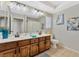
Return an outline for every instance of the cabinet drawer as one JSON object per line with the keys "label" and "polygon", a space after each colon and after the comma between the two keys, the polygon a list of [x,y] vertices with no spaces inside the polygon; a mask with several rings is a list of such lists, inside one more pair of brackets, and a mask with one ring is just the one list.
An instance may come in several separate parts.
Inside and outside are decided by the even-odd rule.
{"label": "cabinet drawer", "polygon": [[30,43],[30,39],[26,40],[20,41],[18,43],[19,46],[23,46],[31,44]]}
{"label": "cabinet drawer", "polygon": [[45,40],[45,37],[40,37],[39,39],[39,43],[40,42]]}
{"label": "cabinet drawer", "polygon": [[51,36],[46,36],[46,38],[45,36],[46,40],[50,40],[51,38]]}
{"label": "cabinet drawer", "polygon": [[6,43],[0,44],[0,51],[7,50],[7,49],[16,48],[17,46],[17,42],[10,42]]}
{"label": "cabinet drawer", "polygon": [[31,43],[38,43],[38,38],[34,39],[31,39]]}
{"label": "cabinet drawer", "polygon": [[5,50],[7,51],[0,52],[0,57],[15,57],[16,55],[16,50],[15,49],[11,49],[9,50]]}

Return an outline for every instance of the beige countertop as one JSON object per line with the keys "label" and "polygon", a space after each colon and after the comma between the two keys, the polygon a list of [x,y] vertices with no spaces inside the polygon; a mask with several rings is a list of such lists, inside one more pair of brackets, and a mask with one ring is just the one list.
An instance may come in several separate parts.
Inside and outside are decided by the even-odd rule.
{"label": "beige countertop", "polygon": [[[23,40],[27,39],[31,39],[33,38],[29,35],[24,36],[26,35],[20,37],[14,38],[16,37],[10,37],[7,39],[0,39],[0,43],[5,43],[15,41]],[[51,34],[43,34],[41,35],[37,35],[37,37],[35,38],[46,36],[51,36]]]}

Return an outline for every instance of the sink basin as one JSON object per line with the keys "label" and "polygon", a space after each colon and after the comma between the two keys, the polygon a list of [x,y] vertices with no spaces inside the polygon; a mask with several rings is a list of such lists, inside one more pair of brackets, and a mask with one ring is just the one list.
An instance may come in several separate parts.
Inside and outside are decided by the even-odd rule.
{"label": "sink basin", "polygon": [[32,38],[36,38],[38,36],[36,34],[32,34],[31,36]]}

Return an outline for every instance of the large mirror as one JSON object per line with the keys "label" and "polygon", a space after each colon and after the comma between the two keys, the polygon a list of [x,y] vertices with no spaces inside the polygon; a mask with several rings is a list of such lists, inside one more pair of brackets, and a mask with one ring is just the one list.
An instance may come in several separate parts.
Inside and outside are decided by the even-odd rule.
{"label": "large mirror", "polygon": [[[17,32],[22,33],[26,33],[39,32],[44,30],[48,30],[52,28],[51,24],[52,20],[51,22],[52,18],[53,17],[48,14],[44,12],[30,7],[26,7],[25,5],[15,2],[9,2],[13,4],[10,4],[10,7],[8,4],[9,9],[8,10],[8,14],[9,14],[7,18],[5,17],[0,17],[0,29],[2,27],[10,29],[9,30],[9,32],[13,33],[12,32],[16,33]],[[20,10],[20,12],[18,8],[22,9]],[[8,22],[7,20],[8,17]],[[22,8],[23,6],[23,10]],[[14,4],[16,5],[13,5]],[[15,7],[17,8],[14,8]],[[15,11],[16,10],[18,11]],[[21,12],[22,11],[24,12]]]}

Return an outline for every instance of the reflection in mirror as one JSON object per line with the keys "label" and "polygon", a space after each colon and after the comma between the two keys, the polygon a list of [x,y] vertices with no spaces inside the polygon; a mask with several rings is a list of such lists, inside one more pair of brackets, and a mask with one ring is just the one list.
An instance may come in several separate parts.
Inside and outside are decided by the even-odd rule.
{"label": "reflection in mirror", "polygon": [[51,23],[52,17],[50,15],[46,15],[38,18],[28,18],[28,33],[35,32],[40,32],[49,33],[53,33],[51,32],[52,30]]}
{"label": "reflection in mirror", "polygon": [[[15,14],[14,16],[11,17],[14,17],[14,19],[10,23],[12,22],[13,23],[13,25],[10,24],[11,27],[11,31],[13,31],[13,32],[19,32],[20,33],[40,32],[40,31],[45,31],[45,30],[48,30],[46,32],[49,31],[51,29],[51,16],[48,13],[42,11],[34,8],[20,3],[17,3],[17,2],[10,2],[12,5],[9,5],[10,9],[9,11],[11,11],[11,14],[10,14],[11,15],[11,14]],[[17,19],[18,16],[20,17],[20,16],[23,16],[21,18],[23,18],[23,19]],[[25,11],[23,12],[23,9],[22,9],[24,7],[24,8],[26,8],[26,9],[24,9]],[[16,8],[12,8],[12,5]],[[19,8],[16,7],[19,6]],[[16,5],[15,7],[14,5]],[[16,14],[18,15],[16,16]],[[21,7],[23,7],[21,8]],[[20,9],[19,8],[20,8]],[[20,10],[21,9],[21,10]],[[16,11],[15,10],[16,10]],[[19,15],[20,15],[20,16]],[[14,17],[15,16],[15,17]],[[15,17],[16,17],[16,18]],[[50,20],[50,21],[49,21]]]}
{"label": "reflection in mirror", "polygon": [[39,19],[42,25],[42,30],[41,28],[42,32],[47,33],[52,33],[52,25],[51,27],[52,23],[51,24],[52,20],[52,16],[48,14],[44,14],[44,16]]}
{"label": "reflection in mirror", "polygon": [[28,33],[37,32],[41,31],[42,24],[41,23],[38,19],[29,18],[28,21]]}
{"label": "reflection in mirror", "polygon": [[0,29],[7,29],[7,18],[8,17],[0,16]]}
{"label": "reflection in mirror", "polygon": [[22,28],[23,30],[22,26],[23,22],[23,19],[13,18],[13,24],[12,27],[13,25],[12,31],[15,33],[19,32],[17,33],[22,33]]}

